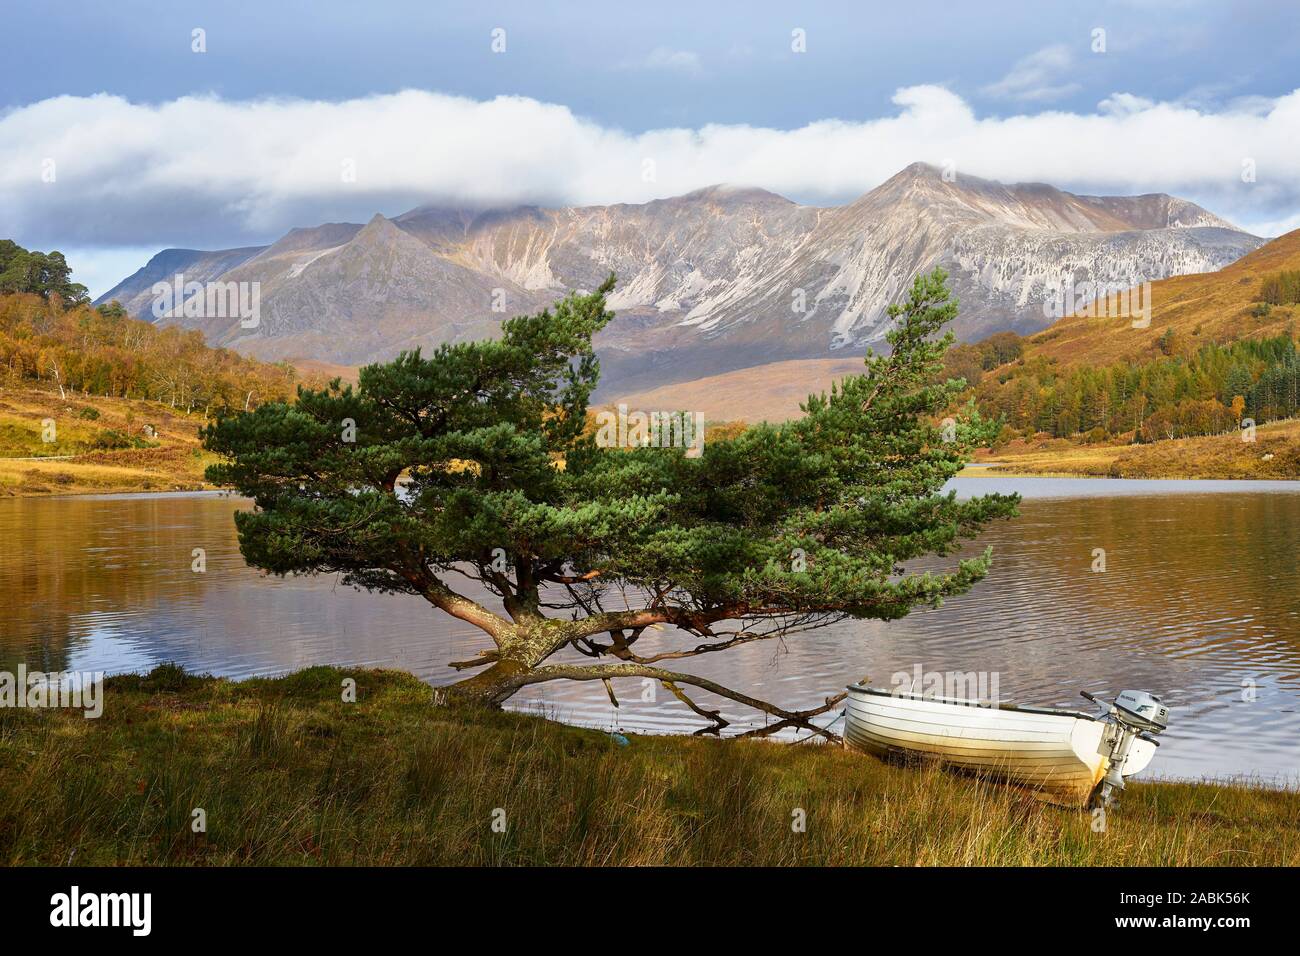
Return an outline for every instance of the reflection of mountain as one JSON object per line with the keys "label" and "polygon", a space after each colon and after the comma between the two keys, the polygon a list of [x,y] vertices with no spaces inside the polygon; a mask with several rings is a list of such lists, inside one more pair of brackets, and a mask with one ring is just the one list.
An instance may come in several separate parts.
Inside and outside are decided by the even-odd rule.
{"label": "reflection of mountain", "polygon": [[1042,306],[1048,290],[1065,280],[1118,282],[1219,269],[1261,242],[1191,203],[1169,196],[1079,197],[1043,184],[1005,185],[961,174],[950,182],[938,169],[917,162],[849,205],[831,208],[803,207],[762,189],[717,186],[641,205],[476,211],[419,208],[392,219],[377,215],[366,225],[332,223],[293,231],[269,247],[209,253],[167,249],[102,298],[119,298],[137,315],[148,311],[151,284],[179,271],[196,281],[260,282],[261,324],[251,332],[234,319],[189,318],[176,321],[203,330],[211,342],[265,357],[293,357],[354,364],[389,358],[402,348],[491,336],[505,315],[537,310],[572,288],[594,288],[613,270],[621,283],[610,303],[620,316],[598,339],[606,387],[626,389],[664,384],[777,361],[856,354],[884,337],[887,305],[897,299],[918,272],[940,264],[949,269],[962,309],[955,331],[972,340],[999,329],[1032,331],[1047,325]]}

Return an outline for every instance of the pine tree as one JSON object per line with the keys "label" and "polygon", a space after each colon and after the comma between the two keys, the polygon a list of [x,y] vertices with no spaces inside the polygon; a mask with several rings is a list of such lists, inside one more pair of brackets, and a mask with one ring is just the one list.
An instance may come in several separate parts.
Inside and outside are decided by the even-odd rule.
{"label": "pine tree", "polygon": [[[990,440],[999,427],[968,408],[954,426],[942,423],[962,386],[939,375],[952,335],[940,332],[956,313],[942,270],[916,279],[905,303],[891,308],[890,354],[868,356],[863,372],[806,401],[804,418],[777,425],[758,425],[722,441],[706,441],[698,458],[677,447],[602,448],[586,426],[587,407],[599,373],[590,338],[613,318],[605,304],[613,277],[591,295],[570,295],[550,310],[505,322],[500,340],[444,345],[426,359],[417,351],[361,370],[359,385],[300,391],[298,400],[222,416],[204,434],[206,446],[228,460],[209,469],[209,479],[252,497],[256,509],[235,515],[242,553],[251,565],[276,573],[337,573],[355,587],[421,595],[435,607],[481,629],[494,645],[473,660],[451,665],[485,670],[451,688],[455,697],[497,705],[524,686],[559,679],[586,681],[630,677],[657,680],[720,728],[726,721],[684,697],[687,685],[772,713],[778,726],[805,726],[843,697],[794,713],[700,677],[663,668],[661,661],[703,656],[752,642],[783,638],[842,618],[894,619],[967,590],[989,570],[988,550],[933,573],[908,570],[909,563],[928,555],[949,556],[994,519],[1014,515],[1017,498],[995,494],[961,501],[942,487],[963,465],[972,447]],[[547,663],[566,647],[594,659],[589,664]],[[648,628],[671,649],[643,651]],[[452,587],[467,576],[483,591]]]}

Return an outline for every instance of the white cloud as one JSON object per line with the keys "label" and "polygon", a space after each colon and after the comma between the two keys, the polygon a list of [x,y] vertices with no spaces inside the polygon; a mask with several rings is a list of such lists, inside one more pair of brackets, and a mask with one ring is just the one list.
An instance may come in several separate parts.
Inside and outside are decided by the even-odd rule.
{"label": "white cloud", "polygon": [[1128,93],[1113,93],[1098,103],[1098,109],[1103,113],[1115,116],[1123,116],[1142,112],[1153,108],[1156,104],[1151,100]]}
{"label": "white cloud", "polygon": [[[827,118],[790,131],[730,124],[629,132],[583,120],[565,107],[516,96],[479,101],[416,90],[338,102],[275,99],[240,103],[194,96],[150,106],[107,95],[52,98],[0,115],[0,234],[39,248],[169,245],[208,247],[270,241],[291,227],[341,219],[365,221],[376,210],[392,215],[423,202],[471,205],[637,202],[674,195],[719,182],[761,186],[807,202],[836,203],[853,199],[915,160],[956,162],[957,172],[1008,181],[1043,181],[1078,190],[1109,193],[1170,192],[1191,198],[1245,226],[1291,222],[1300,206],[1300,90],[1245,109],[1216,111],[1115,95],[1106,110],[1086,114],[1055,111],[981,119],[964,100],[940,86],[900,88],[892,115],[856,122]],[[1256,183],[1240,181],[1245,158],[1255,161]],[[44,159],[55,160],[55,182],[41,181]],[[344,162],[355,164],[355,182],[344,182]],[[653,160],[655,177],[647,182],[645,160]]]}
{"label": "white cloud", "polygon": [[702,72],[702,61],[698,54],[691,51],[675,50],[665,47],[657,47],[641,60],[628,64],[628,68],[679,73],[696,76]]}
{"label": "white cloud", "polygon": [[1063,74],[1067,74],[1075,68],[1073,53],[1065,44],[1055,44],[1041,49],[1019,60],[1003,78],[982,88],[985,95],[1028,102],[1043,102],[1061,98],[1079,90],[1082,86],[1077,82],[1065,80]]}

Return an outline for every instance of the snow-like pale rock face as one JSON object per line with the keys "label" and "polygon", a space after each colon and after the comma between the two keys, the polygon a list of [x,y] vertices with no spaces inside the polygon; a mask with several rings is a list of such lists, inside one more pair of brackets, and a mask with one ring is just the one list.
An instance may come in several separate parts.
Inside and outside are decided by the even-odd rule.
{"label": "snow-like pale rock face", "polygon": [[939,264],[948,270],[962,308],[955,331],[969,341],[1002,329],[1030,332],[1050,323],[1043,304],[1063,283],[1151,281],[1171,275],[1218,270],[1263,243],[1192,203],[1162,194],[1133,197],[1078,197],[1043,184],[1006,185],[960,175],[950,182],[934,168],[916,163],[850,205],[834,208],[803,207],[760,189],[718,187],[640,205],[468,212],[423,207],[391,220],[378,216],[365,226],[334,224],[295,231],[266,249],[203,253],[166,251],[104,298],[120,298],[136,314],[148,314],[148,287],[177,261],[206,279],[261,281],[263,321],[254,333],[220,320],[189,320],[215,341],[268,357],[308,357],[351,365],[390,357],[400,349],[491,335],[504,317],[539,309],[571,289],[591,289],[613,271],[619,280],[610,305],[620,316],[598,339],[606,382],[641,387],[783,359],[821,356],[880,342],[887,328],[886,308],[903,295],[915,275]]}

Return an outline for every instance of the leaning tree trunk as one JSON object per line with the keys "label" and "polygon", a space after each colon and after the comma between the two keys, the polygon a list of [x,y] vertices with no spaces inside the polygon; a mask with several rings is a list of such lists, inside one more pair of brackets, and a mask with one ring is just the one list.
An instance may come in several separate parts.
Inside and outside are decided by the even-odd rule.
{"label": "leaning tree trunk", "polygon": [[472,677],[445,687],[447,702],[497,708],[525,686],[558,680],[602,682],[613,706],[619,706],[612,680],[619,678],[638,678],[656,681],[695,713],[711,722],[696,733],[719,734],[729,723],[718,710],[710,710],[696,703],[681,689],[684,684],[775,717],[776,722],[751,730],[740,736],[764,736],[788,728],[802,728],[828,740],[839,741],[838,735],[812,721],[832,710],[847,696],[843,693],[825,699],[821,706],[793,712],[696,675],[657,667],[654,658],[639,658],[625,641],[603,646],[589,657],[613,656],[612,661],[589,664],[546,664],[547,659],[567,645],[574,645],[598,632],[622,633],[625,627],[645,627],[646,611],[631,611],[604,616],[596,627],[591,618],[563,621],[522,614],[509,623],[456,595],[440,592],[430,598],[439,607],[486,630],[497,646],[467,661],[450,662],[457,670],[485,668]]}
{"label": "leaning tree trunk", "polygon": [[447,689],[449,697],[468,704],[497,707],[530,681],[529,677],[542,662],[569,643],[579,626],[572,622],[536,618],[507,628],[497,628],[493,636],[497,646],[494,650],[483,652],[475,659],[450,664],[458,669],[476,668],[491,663],[486,668],[468,679],[450,685]]}
{"label": "leaning tree trunk", "polygon": [[450,698],[456,702],[474,706],[498,707],[522,686],[519,679],[527,675],[530,669],[527,664],[517,660],[506,659],[496,661],[484,670],[473,676],[450,685],[446,689]]}
{"label": "leaning tree trunk", "polygon": [[452,666],[465,667],[481,664],[483,659],[494,660],[489,667],[474,676],[446,687],[447,702],[460,705],[497,708],[518,691],[529,685],[559,680],[603,682],[612,704],[619,706],[612,683],[616,678],[642,678],[656,681],[691,710],[710,722],[695,733],[717,735],[731,723],[717,710],[711,710],[698,704],[685,694],[680,685],[691,686],[774,717],[776,721],[742,733],[738,736],[766,736],[788,729],[803,729],[830,741],[840,742],[840,736],[812,720],[833,710],[846,698],[845,692],[826,698],[823,704],[806,710],[790,711],[692,674],[672,671],[637,661],[596,664],[534,664],[512,657],[495,660],[496,652],[489,652],[477,661],[459,662]]}

